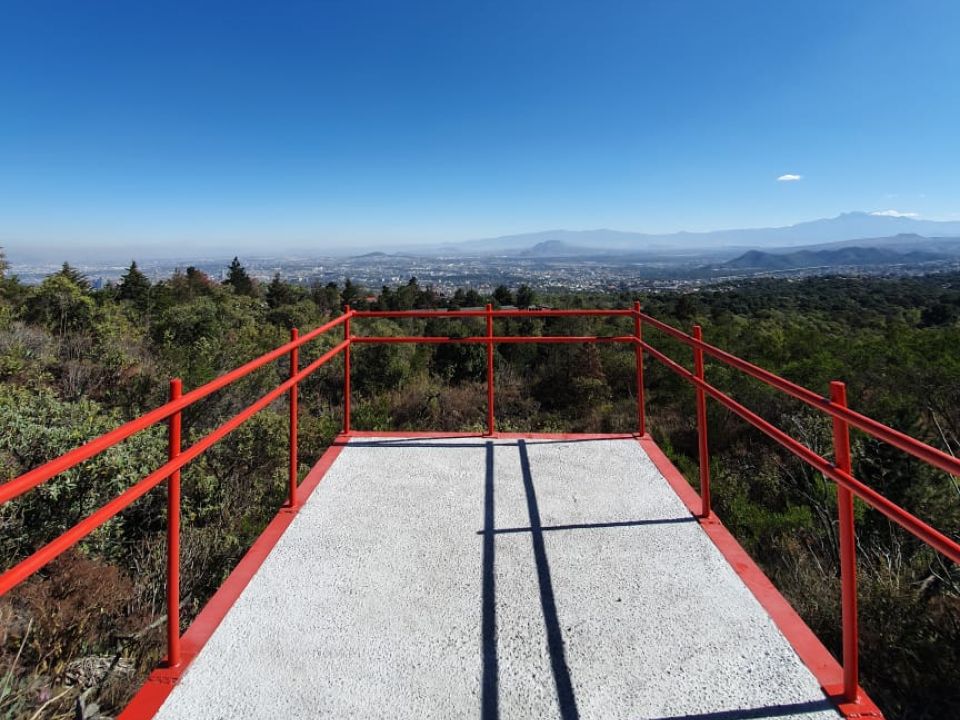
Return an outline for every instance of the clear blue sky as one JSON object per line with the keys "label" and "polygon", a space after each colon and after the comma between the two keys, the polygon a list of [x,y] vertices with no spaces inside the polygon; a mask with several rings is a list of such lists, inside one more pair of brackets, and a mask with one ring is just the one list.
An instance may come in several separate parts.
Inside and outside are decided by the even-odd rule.
{"label": "clear blue sky", "polygon": [[248,251],[347,243],[370,244],[464,239],[561,227],[660,231],[783,224],[854,210],[898,210],[929,218],[960,219],[960,3],[954,1],[635,1],[388,2],[174,2],[6,0],[0,12],[0,242],[9,248],[50,243],[81,248],[113,244],[136,248],[165,241]]}

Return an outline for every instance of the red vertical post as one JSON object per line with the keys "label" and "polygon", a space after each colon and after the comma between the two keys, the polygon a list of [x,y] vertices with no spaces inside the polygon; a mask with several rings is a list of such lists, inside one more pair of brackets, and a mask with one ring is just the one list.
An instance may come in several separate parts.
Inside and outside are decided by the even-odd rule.
{"label": "red vertical post", "polygon": [[634,301],[634,328],[636,340],[635,349],[636,365],[637,402],[638,424],[638,431],[641,436],[646,435],[644,374],[642,340],[642,329],[641,306],[639,301]]}
{"label": "red vertical post", "polygon": [[[699,449],[699,464],[701,507],[701,517],[709,518],[711,511],[709,454],[707,428],[706,394],[704,390],[698,386],[696,390],[697,417]],[[694,345],[694,367],[696,377],[702,381],[705,380],[703,349],[698,345]],[[702,341],[702,327],[696,324],[693,328],[693,337],[698,342]]]}
{"label": "red vertical post", "polygon": [[[178,666],[181,660],[180,649],[179,601],[180,589],[180,527],[181,471],[176,469],[167,479],[167,641],[168,649],[166,663],[169,667]],[[181,452],[181,410],[169,417],[168,426],[168,459],[173,461]],[[169,397],[171,401],[179,399],[182,394],[182,384],[180,379],[171,379],[169,386]]]}
{"label": "red vertical post", "polygon": [[[848,702],[855,702],[858,697],[858,678],[859,672],[856,545],[853,496],[852,491],[837,484],[837,495],[839,522],[839,543],[841,578],[842,632],[843,658],[843,699]],[[844,419],[833,417],[834,462],[837,468],[848,475],[852,474],[849,425]],[[833,381],[830,385],[831,402],[842,407],[847,407],[846,387],[843,382]]]}
{"label": "red vertical post", "polygon": [[488,435],[492,436],[495,432],[494,407],[494,353],[493,332],[494,328],[492,310],[492,304],[488,303],[486,306],[486,327],[488,340],[487,343],[487,417]]}
{"label": "red vertical post", "polygon": [[351,355],[352,335],[350,317],[351,310],[350,305],[345,305],[345,311],[347,318],[344,323],[344,338],[348,343],[344,351],[344,399],[343,422],[343,430],[344,434],[349,434],[351,430]]}
{"label": "red vertical post", "polygon": [[[298,386],[295,382],[289,391],[289,507],[294,508],[297,503],[298,469]],[[298,373],[299,359],[299,348],[295,347],[290,350],[289,374],[291,379]],[[291,341],[296,341],[299,337],[298,328],[291,328]]]}

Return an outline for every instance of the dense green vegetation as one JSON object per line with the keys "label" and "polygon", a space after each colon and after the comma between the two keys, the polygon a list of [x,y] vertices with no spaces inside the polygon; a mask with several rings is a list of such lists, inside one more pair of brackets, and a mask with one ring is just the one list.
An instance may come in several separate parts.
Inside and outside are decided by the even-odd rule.
{"label": "dense green vegetation", "polygon": [[[119,284],[96,291],[69,265],[34,288],[6,276],[0,285],[0,466],[4,480],[20,474],[165,401],[169,377],[181,377],[188,390],[286,341],[293,326],[306,330],[339,313],[345,304],[363,308],[368,293],[351,282],[303,287],[277,279],[258,285],[235,260],[221,285],[193,268],[153,285],[133,264]],[[833,378],[847,380],[851,406],[951,453],[960,445],[960,275],[936,275],[913,279],[813,279],[798,281],[760,281],[692,294],[668,293],[642,298],[648,312],[682,328],[699,322],[709,341],[822,393]],[[0,717],[93,717],[116,710],[163,655],[165,496],[158,488],[0,602]],[[859,503],[863,683],[892,719],[960,716],[960,572]],[[836,652],[840,644],[835,490],[832,485],[712,403],[709,424],[716,511],[828,646]],[[284,500],[287,412],[281,399],[186,469],[183,476],[183,622],[185,628]],[[633,352],[613,345],[505,345],[497,349],[497,420],[502,431],[633,431],[636,417]],[[397,345],[354,348],[354,426],[359,429],[483,430],[485,354],[483,347]],[[157,426],[0,508],[0,557],[7,568],[161,464],[166,452],[165,428]],[[874,441],[854,435],[855,473],[894,500],[956,537],[960,524],[960,484]],[[646,364],[651,433],[689,478],[697,478],[694,397],[690,387],[651,360]],[[489,297],[465,290],[446,298],[413,280],[397,289],[383,288],[373,306],[390,309],[543,303],[560,307],[629,306],[629,295],[569,295],[535,298],[530,288],[499,288]],[[708,379],[822,454],[830,456],[830,425],[824,418],[722,366],[708,362]],[[339,360],[322,368],[303,384],[300,423],[301,472],[305,472],[341,427],[341,368]],[[184,413],[184,445],[190,444],[278,383],[288,369],[279,361]],[[497,334],[622,334],[631,331],[628,319],[498,320]],[[482,320],[355,321],[358,333],[466,335],[484,332]],[[648,329],[646,338],[689,366],[689,350]],[[303,365],[337,342],[336,332],[302,350]]]}

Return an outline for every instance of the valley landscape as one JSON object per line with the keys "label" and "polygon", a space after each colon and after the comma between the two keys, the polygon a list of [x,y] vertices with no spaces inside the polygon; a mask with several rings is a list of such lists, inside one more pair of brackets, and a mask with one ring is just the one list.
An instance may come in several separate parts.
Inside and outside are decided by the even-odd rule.
{"label": "valley landscape", "polygon": [[[762,276],[795,277],[840,273],[858,276],[909,275],[960,269],[960,222],[928,221],[853,211],[834,218],[801,223],[787,227],[657,235],[606,230],[582,231],[554,230],[434,246],[416,245],[389,251],[377,249],[357,254],[336,245],[275,255],[248,254],[242,258],[250,275],[265,282],[277,274],[284,280],[304,284],[353,281],[375,291],[384,286],[395,287],[412,277],[445,293],[464,287],[487,293],[498,285],[527,285],[544,291],[649,291],[698,287]],[[38,283],[67,260],[87,275],[97,287],[119,280],[132,258],[150,279],[159,280],[192,266],[222,280],[231,256],[209,257],[186,255],[158,259],[149,255],[126,258],[115,254],[109,261],[92,262],[70,257],[70,251],[45,248],[42,253],[13,244],[7,250],[12,272],[27,284]]]}

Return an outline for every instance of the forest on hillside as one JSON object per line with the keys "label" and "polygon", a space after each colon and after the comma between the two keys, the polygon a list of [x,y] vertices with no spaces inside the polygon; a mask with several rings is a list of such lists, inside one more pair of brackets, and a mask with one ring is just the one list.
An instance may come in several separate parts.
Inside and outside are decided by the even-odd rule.
{"label": "forest on hillside", "polygon": [[[528,288],[499,288],[489,297],[467,289],[445,296],[412,280],[398,288],[362,288],[350,282],[304,286],[281,280],[257,283],[236,260],[222,284],[192,267],[153,284],[133,264],[118,284],[96,290],[69,264],[34,287],[0,271],[0,476],[7,481],[166,401],[169,378],[180,377],[187,391],[287,341],[292,327],[306,331],[339,314],[344,306],[401,309],[543,304],[552,307],[628,307],[639,298],[648,313],[683,329],[699,323],[708,341],[824,395],[831,380],[846,380],[851,407],[954,455],[960,448],[960,273],[896,279],[826,277],[794,281],[760,280],[693,293],[536,295]],[[94,718],[114,716],[164,654],[165,493],[158,488],[0,601],[0,718]],[[960,716],[960,570],[858,502],[862,683],[890,717],[914,720]],[[715,511],[830,649],[839,654],[840,627],[835,486],[712,402],[708,416]],[[185,629],[284,501],[287,466],[287,405],[281,398],[183,470],[182,611]],[[497,428],[505,431],[632,432],[637,422],[633,351],[612,345],[525,345],[499,345],[496,357]],[[358,430],[483,430],[485,414],[485,348],[467,345],[356,346],[353,351],[353,425]],[[151,428],[0,508],[0,556],[6,569],[163,463],[166,457],[166,427]],[[960,533],[960,483],[884,445],[854,433],[854,474],[954,538]],[[692,483],[697,479],[696,413],[692,388],[653,360],[646,361],[648,429]],[[830,421],[729,368],[707,361],[708,380],[823,455],[831,455]],[[321,368],[302,384],[300,410],[301,478],[342,426],[342,367],[339,359]],[[184,413],[185,448],[282,381],[288,369],[281,359]],[[497,334],[613,335],[632,332],[629,318],[498,319]],[[357,334],[482,335],[483,320],[355,320]],[[650,329],[644,338],[690,368],[690,350]],[[316,358],[343,337],[338,330],[301,349],[301,366]]]}

